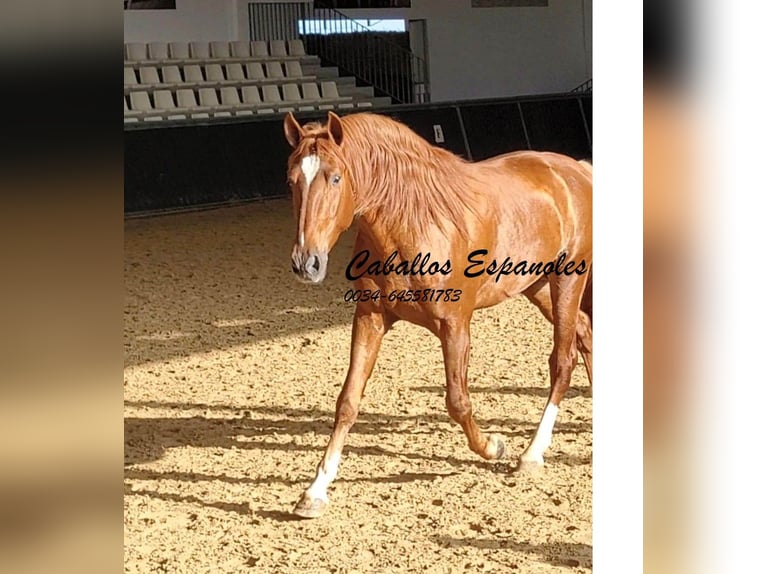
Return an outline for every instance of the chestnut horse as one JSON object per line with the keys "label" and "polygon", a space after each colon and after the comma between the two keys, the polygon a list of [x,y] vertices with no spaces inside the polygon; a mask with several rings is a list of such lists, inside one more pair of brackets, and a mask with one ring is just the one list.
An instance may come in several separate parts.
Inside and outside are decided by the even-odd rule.
{"label": "chestnut horse", "polygon": [[[320,517],[329,503],[327,487],[336,477],[344,441],[358,415],[360,401],[386,331],[400,318],[424,327],[440,338],[446,373],[446,407],[451,418],[461,425],[471,450],[487,460],[500,458],[506,452],[501,436],[483,434],[473,417],[467,378],[470,345],[470,323],[474,309],[489,307],[517,294],[524,294],[553,325],[553,350],[549,360],[551,391],[533,440],[520,457],[519,470],[542,466],[544,452],[550,444],[560,401],[568,389],[579,349],[591,381],[592,331],[590,312],[592,167],[560,154],[522,151],[472,163],[431,145],[404,125],[384,116],[364,113],[340,117],[330,111],[326,124],[312,123],[301,126],[290,112],[284,119],[284,134],[293,151],[289,158],[287,174],[297,223],[291,268],[302,281],[320,283],[326,275],[328,254],[342,233],[358,218],[358,231],[354,253],[370,252],[366,262],[384,261],[394,253],[397,272],[380,273],[360,271],[354,282],[355,289],[379,292],[381,296],[358,301],[354,315],[349,369],[336,406],[334,428],[312,484],[304,493],[293,511],[301,517]],[[489,265],[481,275],[462,271],[480,249],[486,261],[551,262],[562,256],[581,265],[578,273],[554,272],[550,266],[542,273],[489,274]],[[426,253],[443,268],[435,273],[410,272],[398,265]],[[452,289],[452,298],[435,300],[434,292]],[[411,296],[388,298],[391,293],[409,290]],[[429,297],[412,294],[432,290]],[[444,274],[444,263],[450,261],[449,272]]]}

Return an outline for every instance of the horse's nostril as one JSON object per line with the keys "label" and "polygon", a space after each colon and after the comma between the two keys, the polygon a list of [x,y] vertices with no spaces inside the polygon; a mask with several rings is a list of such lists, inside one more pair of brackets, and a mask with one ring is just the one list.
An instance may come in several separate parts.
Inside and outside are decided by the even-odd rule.
{"label": "horse's nostril", "polygon": [[318,258],[312,255],[305,261],[304,268],[307,273],[314,273],[318,268]]}

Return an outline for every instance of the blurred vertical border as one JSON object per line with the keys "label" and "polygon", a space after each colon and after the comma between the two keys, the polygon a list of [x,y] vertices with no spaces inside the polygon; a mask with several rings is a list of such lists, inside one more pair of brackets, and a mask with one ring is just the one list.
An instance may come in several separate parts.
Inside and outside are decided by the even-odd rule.
{"label": "blurred vertical border", "polygon": [[122,6],[119,2],[34,0],[2,4],[0,8],[0,70],[3,80],[0,101],[4,121],[0,137],[0,267],[1,271],[0,418],[0,572],[122,572],[122,225],[122,127],[119,104],[113,93],[120,90],[120,61],[122,57]]}
{"label": "blurred vertical border", "polygon": [[689,55],[686,5],[680,0],[644,1],[644,296],[644,573],[685,573],[689,567],[686,554],[689,546],[688,517],[692,493],[687,489],[690,460],[683,454],[688,451],[683,432],[689,423],[688,372],[692,335],[689,328],[694,303],[691,276],[694,218],[690,205],[691,138],[692,120],[688,108]]}

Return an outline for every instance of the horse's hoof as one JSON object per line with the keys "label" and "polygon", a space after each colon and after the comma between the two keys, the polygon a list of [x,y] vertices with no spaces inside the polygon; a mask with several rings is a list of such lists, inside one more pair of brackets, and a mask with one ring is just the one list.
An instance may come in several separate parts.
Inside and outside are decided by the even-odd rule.
{"label": "horse's hoof", "polygon": [[506,453],[506,447],[504,441],[500,435],[492,434],[489,439],[489,449],[490,459],[501,459]]}
{"label": "horse's hoof", "polygon": [[294,508],[293,514],[303,518],[317,518],[323,515],[328,506],[328,502],[318,498],[312,499],[305,491],[301,498]]}
{"label": "horse's hoof", "polygon": [[515,469],[514,470],[514,474],[531,475],[539,473],[542,469],[544,465],[542,461],[538,461],[530,459],[520,459]]}

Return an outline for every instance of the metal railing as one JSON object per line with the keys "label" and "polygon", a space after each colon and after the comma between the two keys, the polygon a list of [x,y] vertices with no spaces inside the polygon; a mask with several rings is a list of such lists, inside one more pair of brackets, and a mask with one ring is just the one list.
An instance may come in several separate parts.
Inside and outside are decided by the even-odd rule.
{"label": "metal railing", "polygon": [[396,43],[393,39],[402,39],[403,34],[373,31],[362,23],[332,8],[315,8],[313,2],[288,2],[252,3],[248,5],[251,40],[301,39],[304,43],[307,53],[318,56],[324,64],[336,66],[342,74],[349,74],[374,88],[377,94],[390,97],[394,103],[430,103],[429,77],[427,63],[406,47]]}
{"label": "metal railing", "polygon": [[592,78],[587,80],[570,91],[576,93],[588,93],[592,92],[593,86],[593,82]]}

